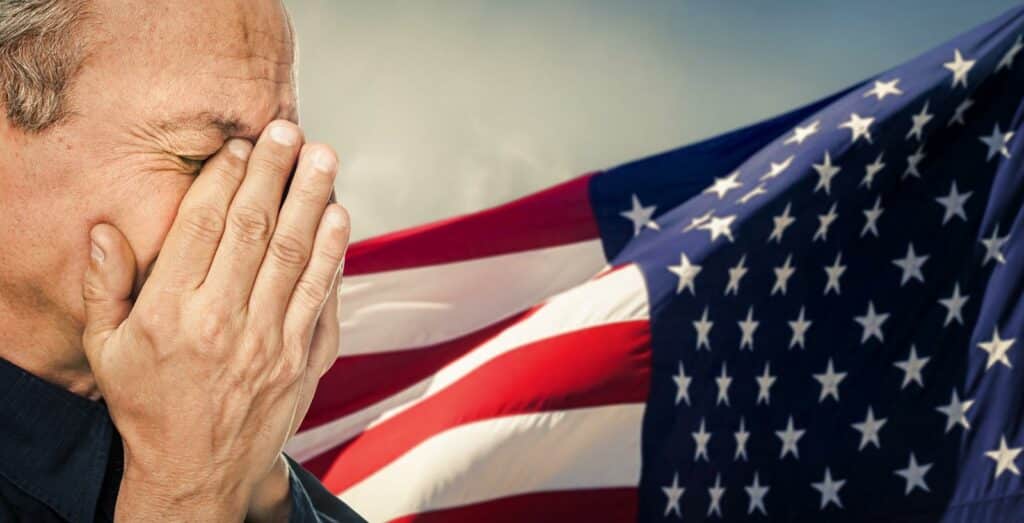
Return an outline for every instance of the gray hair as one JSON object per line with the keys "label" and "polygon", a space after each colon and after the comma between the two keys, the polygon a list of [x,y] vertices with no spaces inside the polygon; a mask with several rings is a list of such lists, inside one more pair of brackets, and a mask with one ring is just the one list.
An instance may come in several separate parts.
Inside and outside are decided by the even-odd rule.
{"label": "gray hair", "polygon": [[40,132],[62,121],[69,113],[67,92],[84,58],[85,47],[78,35],[79,24],[85,16],[85,0],[0,0],[0,103],[9,121],[16,127],[29,132]]}

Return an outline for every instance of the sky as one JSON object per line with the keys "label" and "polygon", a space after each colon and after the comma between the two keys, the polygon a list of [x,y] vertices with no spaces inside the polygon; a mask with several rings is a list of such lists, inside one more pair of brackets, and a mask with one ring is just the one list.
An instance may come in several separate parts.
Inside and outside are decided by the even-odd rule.
{"label": "sky", "polygon": [[298,34],[300,118],[309,139],[332,144],[342,160],[336,189],[352,218],[354,240],[496,205],[590,171],[600,170],[686,144],[796,108],[894,66],[1020,3],[1006,0],[722,2],[687,0],[448,0],[286,0]]}

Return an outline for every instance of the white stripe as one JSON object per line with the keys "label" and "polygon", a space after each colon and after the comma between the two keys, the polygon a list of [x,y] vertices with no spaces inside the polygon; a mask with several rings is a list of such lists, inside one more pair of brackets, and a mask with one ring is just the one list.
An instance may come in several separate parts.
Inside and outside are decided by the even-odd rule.
{"label": "white stripe", "polygon": [[564,245],[458,262],[344,277],[341,290],[341,356],[424,347],[463,336],[534,305],[555,294],[585,281],[599,271],[606,263],[600,239],[596,239]]}
{"label": "white stripe", "polygon": [[637,486],[640,478],[641,458],[641,431],[644,403],[635,403],[518,415],[491,419],[463,425],[435,435],[342,493],[340,497],[369,521],[385,522],[402,516],[474,503],[527,493],[553,490]]}
{"label": "white stripe", "polygon": [[289,442],[288,451],[298,461],[307,460],[347,440],[360,432],[413,406],[454,383],[487,362],[526,344],[590,327],[612,323],[649,319],[649,310],[643,274],[636,265],[631,264],[554,297],[523,321],[513,325],[421,381],[391,396],[344,417],[299,433]]}

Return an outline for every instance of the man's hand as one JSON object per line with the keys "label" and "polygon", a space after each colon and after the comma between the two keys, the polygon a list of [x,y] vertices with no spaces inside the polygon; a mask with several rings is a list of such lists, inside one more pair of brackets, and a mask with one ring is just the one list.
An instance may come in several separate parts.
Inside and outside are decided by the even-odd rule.
{"label": "man's hand", "polygon": [[[87,322],[83,341],[92,370],[125,446],[125,471],[118,500],[118,519],[238,520],[245,514],[253,491],[279,463],[281,448],[296,426],[309,373],[320,375],[326,369],[316,368],[309,348],[323,308],[332,293],[348,241],[349,220],[342,206],[328,203],[337,165],[334,153],[325,146],[303,146],[299,129],[288,122],[273,122],[254,147],[235,139],[209,160],[183,200],[152,273],[133,305],[131,297],[135,258],[123,235],[107,224],[93,228],[94,255],[83,285]],[[282,207],[281,198],[296,160],[295,176]]]}

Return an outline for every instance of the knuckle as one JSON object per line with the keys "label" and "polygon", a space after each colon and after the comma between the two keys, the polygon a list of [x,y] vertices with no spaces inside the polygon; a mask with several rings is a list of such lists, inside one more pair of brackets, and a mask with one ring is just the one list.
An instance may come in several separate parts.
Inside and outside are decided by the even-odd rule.
{"label": "knuckle", "polygon": [[283,385],[289,385],[294,383],[300,379],[305,373],[305,364],[303,352],[299,350],[289,349],[284,351],[278,361],[277,372],[277,377]]}
{"label": "knuckle", "polygon": [[200,348],[206,352],[212,351],[221,347],[227,331],[229,322],[227,313],[220,309],[214,308],[206,311],[199,316],[196,332]]}
{"label": "knuckle", "polygon": [[198,205],[185,210],[182,219],[182,227],[184,231],[192,237],[199,240],[210,242],[218,242],[224,229],[224,220],[219,210],[207,205]]}
{"label": "knuckle", "polygon": [[250,206],[240,206],[229,213],[231,226],[234,230],[239,241],[252,244],[263,244],[270,238],[273,226],[273,218],[267,210]]}
{"label": "knuckle", "polygon": [[329,282],[324,282],[322,277],[317,276],[307,275],[297,283],[294,291],[295,299],[309,309],[320,309],[326,301],[328,293]]}
{"label": "knuckle", "polygon": [[308,245],[304,242],[291,234],[287,233],[278,232],[274,237],[270,245],[270,253],[274,260],[279,264],[288,267],[304,267],[309,260],[310,255]]}

